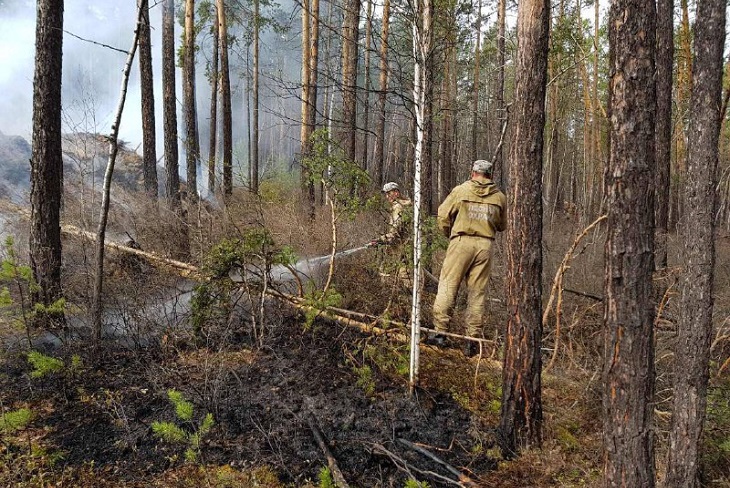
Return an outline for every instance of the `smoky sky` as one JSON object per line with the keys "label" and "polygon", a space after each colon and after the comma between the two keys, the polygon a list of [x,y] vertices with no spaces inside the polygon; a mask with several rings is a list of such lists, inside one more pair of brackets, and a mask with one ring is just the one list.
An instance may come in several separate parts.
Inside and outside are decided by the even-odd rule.
{"label": "smoky sky", "polygon": [[[90,2],[83,0],[66,0],[64,15],[63,62],[63,130],[67,132],[89,132],[108,133],[118,102],[125,54],[80,39],[76,36],[127,51],[131,47],[136,19],[136,1],[101,0]],[[28,0],[0,0],[0,132],[9,135],[20,135],[29,140],[32,128],[32,109],[36,2]],[[262,44],[262,71],[266,71],[267,65],[291,87],[299,82],[300,45],[296,33],[283,34],[263,33]],[[198,36],[200,47],[196,61],[197,101],[201,146],[206,154],[209,123],[210,91],[205,69],[210,50],[210,35],[205,28]],[[142,141],[138,59],[134,60],[119,137],[129,143],[129,148],[138,149]],[[161,5],[151,2],[152,48],[154,72],[158,156],[162,154],[161,19]],[[243,100],[245,61],[240,45],[231,53],[231,79],[234,101],[234,144],[242,144],[246,124],[245,105]],[[268,87],[265,73],[262,79],[262,112],[270,114],[262,123],[274,128],[281,138],[281,124],[298,111],[298,103],[294,97],[283,99]],[[182,135],[181,88],[182,74],[179,67],[176,71],[179,130]],[[176,42],[179,48],[181,40],[181,26],[176,24]],[[234,26],[232,33],[242,38]],[[286,134],[297,132],[287,127]],[[262,133],[262,144],[267,140]]]}

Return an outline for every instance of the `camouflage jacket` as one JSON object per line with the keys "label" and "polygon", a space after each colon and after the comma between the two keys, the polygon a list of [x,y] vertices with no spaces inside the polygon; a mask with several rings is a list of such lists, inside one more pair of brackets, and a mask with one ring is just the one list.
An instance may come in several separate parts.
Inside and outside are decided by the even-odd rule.
{"label": "camouflage jacket", "polygon": [[385,234],[381,235],[377,241],[387,244],[393,244],[403,240],[407,231],[405,228],[406,214],[412,206],[412,203],[410,199],[401,197],[391,203],[391,210],[387,230]]}

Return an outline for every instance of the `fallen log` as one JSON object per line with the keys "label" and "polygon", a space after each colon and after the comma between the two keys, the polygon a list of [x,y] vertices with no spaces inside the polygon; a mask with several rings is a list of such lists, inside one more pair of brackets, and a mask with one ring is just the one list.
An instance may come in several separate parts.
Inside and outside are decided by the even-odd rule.
{"label": "fallen log", "polygon": [[[171,267],[177,269],[180,275],[186,278],[201,279],[202,275],[198,267],[187,263],[159,256],[155,254],[119,244],[111,241],[105,241],[105,247],[117,251],[132,254],[144,258],[150,262]],[[96,235],[92,233],[64,223],[61,227],[61,232],[64,234],[88,239],[92,241],[96,241]]]}
{"label": "fallen log", "polygon": [[[343,312],[355,314],[360,313],[342,309],[337,309],[333,307],[328,307],[321,309],[305,304],[305,299],[277,291],[271,290],[267,293],[273,297],[286,302],[294,307],[303,311],[310,311],[317,312],[319,317],[357,328],[365,332],[379,335],[388,334],[388,336],[400,341],[410,341],[410,336],[408,335],[396,332],[398,330],[409,329],[409,325],[402,322],[369,316],[374,319],[371,323],[367,323],[343,316],[341,313],[337,313],[336,310]],[[482,339],[448,332],[437,331],[436,329],[424,327],[419,327],[420,332],[433,333],[437,333],[444,336],[480,343],[493,343],[494,341],[486,339]],[[379,323],[385,325],[393,325],[397,327],[384,329],[374,325],[374,323]]]}

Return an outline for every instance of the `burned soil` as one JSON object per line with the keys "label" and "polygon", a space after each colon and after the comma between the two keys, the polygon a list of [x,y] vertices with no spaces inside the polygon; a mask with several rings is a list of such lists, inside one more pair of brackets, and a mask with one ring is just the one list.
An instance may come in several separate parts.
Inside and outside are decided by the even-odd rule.
{"label": "burned soil", "polygon": [[[153,483],[164,471],[182,465],[184,446],[162,441],[151,431],[154,421],[178,421],[165,392],[176,388],[194,405],[194,418],[180,427],[192,431],[206,413],[212,413],[216,424],[201,441],[199,464],[216,466],[227,465],[242,471],[268,466],[285,486],[303,486],[315,479],[327,462],[314,439],[311,423],[321,430],[336,461],[352,487],[402,487],[409,476],[428,481],[433,486],[449,485],[427,471],[454,479],[454,475],[398,439],[404,439],[423,447],[475,479],[495,466],[486,453],[487,440],[477,415],[468,409],[468,391],[458,395],[459,381],[445,389],[434,378],[435,371],[450,368],[469,383],[472,365],[456,351],[424,350],[424,383],[410,396],[402,365],[408,362],[406,347],[382,338],[377,339],[330,323],[319,323],[307,329],[292,315],[285,313],[259,346],[244,342],[224,348],[192,347],[188,341],[166,339],[156,348],[130,349],[108,346],[98,357],[83,357],[83,366],[75,371],[32,380],[24,354],[10,354],[2,366],[0,381],[3,405],[26,405],[37,414],[30,428],[48,450],[63,453],[52,469],[60,470],[91,465],[116,485],[143,486]],[[73,347],[46,352],[55,356],[81,352]]]}

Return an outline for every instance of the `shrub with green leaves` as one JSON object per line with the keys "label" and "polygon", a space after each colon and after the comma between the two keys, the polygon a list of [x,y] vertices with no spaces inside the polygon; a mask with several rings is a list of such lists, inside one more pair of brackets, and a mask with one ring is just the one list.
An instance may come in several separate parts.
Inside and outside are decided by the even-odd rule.
{"label": "shrub with green leaves", "polygon": [[430,488],[430,485],[426,482],[420,482],[416,480],[412,479],[410,479],[406,481],[404,488]]}
{"label": "shrub with green leaves", "polygon": [[32,367],[32,370],[30,376],[33,378],[41,378],[51,374],[58,373],[62,371],[64,367],[64,364],[62,360],[49,356],[47,356],[37,351],[30,351],[27,356],[28,361]]}
{"label": "shrub with green leaves", "polygon": [[268,230],[264,228],[254,228],[243,233],[240,238],[224,239],[212,248],[204,260],[203,271],[207,279],[195,287],[191,302],[193,327],[196,332],[200,332],[208,324],[212,324],[226,320],[232,312],[231,294],[241,285],[231,278],[232,273],[249,273],[253,279],[246,281],[250,289],[260,292],[263,280],[261,275],[269,273],[272,267],[278,265],[292,265],[296,263],[297,257],[290,246],[277,246]]}
{"label": "shrub with green leaves", "polygon": [[310,138],[311,148],[310,153],[302,159],[302,166],[306,169],[310,182],[314,184],[323,184],[329,194],[330,202],[337,209],[338,213],[345,213],[351,216],[356,212],[366,206],[372,200],[363,200],[361,196],[370,183],[370,176],[356,162],[347,160],[336,142],[331,139],[328,130],[324,128],[315,131]]}
{"label": "shrub with green leaves", "polygon": [[13,434],[18,431],[23,429],[33,420],[33,414],[31,410],[26,408],[21,408],[21,409],[10,411],[0,415],[0,433],[7,435]]}
{"label": "shrub with green leaves", "polygon": [[169,400],[175,409],[175,416],[182,425],[181,427],[172,422],[161,422],[157,421],[153,422],[151,426],[154,434],[163,441],[173,444],[181,444],[187,446],[183,456],[187,462],[193,462],[197,460],[201,452],[201,439],[210,431],[214,424],[214,419],[212,413],[207,413],[196,427],[193,421],[193,417],[194,411],[192,403],[185,399],[181,392],[173,389],[167,391]]}
{"label": "shrub with green leaves", "polygon": [[310,329],[313,325],[316,318],[328,307],[336,307],[342,304],[342,296],[332,285],[326,291],[310,288],[304,297],[304,305],[312,308],[305,311],[305,329]]}
{"label": "shrub with green leaves", "polygon": [[31,345],[31,337],[30,332],[31,324],[39,317],[44,317],[51,320],[55,320],[64,317],[66,306],[65,298],[61,298],[48,305],[38,303],[30,307],[30,296],[41,289],[35,281],[30,266],[21,263],[14,244],[13,236],[8,236],[2,247],[3,258],[0,262],[0,307],[10,314],[12,324],[21,329],[25,328],[29,346]]}
{"label": "shrub with green leaves", "polygon": [[319,472],[318,477],[319,481],[318,488],[336,488],[330,469],[327,467],[322,467]]}

